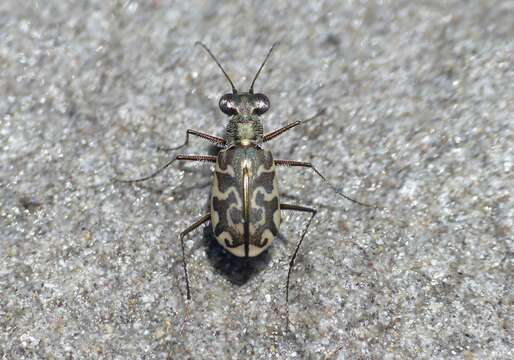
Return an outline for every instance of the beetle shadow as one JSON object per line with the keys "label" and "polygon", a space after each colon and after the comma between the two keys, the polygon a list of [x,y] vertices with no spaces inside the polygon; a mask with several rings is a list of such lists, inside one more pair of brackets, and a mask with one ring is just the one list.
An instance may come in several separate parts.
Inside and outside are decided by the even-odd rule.
{"label": "beetle shadow", "polygon": [[246,284],[250,279],[267,267],[271,259],[270,253],[266,250],[258,256],[246,258],[234,256],[226,251],[217,241],[212,230],[212,226],[206,226],[204,229],[204,243],[208,260],[216,271],[232,283],[239,286]]}

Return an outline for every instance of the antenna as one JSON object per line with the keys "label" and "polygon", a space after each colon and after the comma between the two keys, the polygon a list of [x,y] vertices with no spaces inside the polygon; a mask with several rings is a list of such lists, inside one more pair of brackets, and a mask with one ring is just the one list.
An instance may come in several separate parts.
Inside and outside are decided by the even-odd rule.
{"label": "antenna", "polygon": [[265,58],[263,62],[257,72],[251,84],[249,91],[250,94],[253,94],[254,90],[253,89],[255,82],[259,75],[266,62],[274,49],[278,44],[279,46],[279,42],[275,42],[272,46]]}
{"label": "antenna", "polygon": [[233,94],[237,94],[237,90],[234,85],[230,78],[222,66],[213,54],[206,45],[201,42],[197,41],[196,43],[195,41],[195,45],[199,45],[205,49],[218,66],[223,73],[226,78],[230,84],[231,85]]}

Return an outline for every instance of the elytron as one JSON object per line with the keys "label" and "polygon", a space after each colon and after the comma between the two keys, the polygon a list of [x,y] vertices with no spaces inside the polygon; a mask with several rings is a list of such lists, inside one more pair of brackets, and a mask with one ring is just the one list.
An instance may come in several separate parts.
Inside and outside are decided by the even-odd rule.
{"label": "elytron", "polygon": [[315,209],[300,205],[280,202],[278,181],[276,167],[284,166],[310,168],[318,175],[339,195],[355,203],[366,206],[370,206],[347,196],[331,185],[321,173],[309,162],[274,159],[271,152],[263,147],[264,144],[297,126],[313,119],[325,111],[321,111],[309,119],[296,121],[265,134],[260,117],[270,109],[270,101],[266,95],[254,92],[255,82],[277,43],[272,46],[255,75],[248,92],[239,92],[221,64],[204,43],[197,42],[212,58],[224,75],[231,87],[231,93],[224,94],[219,101],[219,109],[229,117],[224,138],[191,129],[187,129],[185,142],[178,147],[163,149],[167,151],[178,150],[188,144],[190,134],[206,140],[222,148],[217,156],[205,155],[177,155],[150,175],[137,179],[119,181],[132,183],[147,180],[157,175],[176,161],[190,161],[214,163],[215,168],[213,176],[209,211],[180,233],[183,269],[185,278],[187,300],[191,299],[190,285],[185,254],[184,237],[203,224],[210,221],[216,241],[227,251],[237,257],[249,258],[258,256],[271,245],[279,231],[282,219],[281,211],[296,211],[309,213],[310,217],[290,259],[286,284],[286,312],[288,303],[290,278],[297,254],[316,213]]}

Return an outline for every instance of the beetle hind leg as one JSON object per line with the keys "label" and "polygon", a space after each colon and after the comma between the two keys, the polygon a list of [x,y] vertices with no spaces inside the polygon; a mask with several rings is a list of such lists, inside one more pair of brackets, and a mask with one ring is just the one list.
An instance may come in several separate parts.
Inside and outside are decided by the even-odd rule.
{"label": "beetle hind leg", "polygon": [[289,327],[289,311],[288,307],[289,301],[289,289],[290,279],[295,260],[301,245],[306,235],[311,224],[313,219],[317,212],[317,210],[313,208],[298,205],[288,204],[280,204],[280,210],[290,210],[302,212],[310,213],[311,215],[305,228],[301,235],[299,240],[296,245],[295,250],[290,260],[289,265],[287,277],[285,291],[286,289],[286,329],[290,328]]}
{"label": "beetle hind leg", "polygon": [[182,257],[182,262],[184,274],[186,285],[186,300],[185,304],[184,317],[180,332],[182,333],[189,314],[188,307],[189,302],[191,299],[190,289],[189,278],[187,270],[187,263],[185,255],[185,247],[184,238],[190,233],[209,220],[210,220],[211,216],[210,212],[197,219],[192,225],[191,225],[183,231],[179,235],[181,245]]}
{"label": "beetle hind leg", "polygon": [[362,206],[374,208],[382,208],[381,206],[377,205],[368,204],[357,200],[350,197],[345,194],[339,189],[327,180],[325,176],[319,171],[309,162],[298,161],[290,160],[274,160],[275,166],[279,166],[300,167],[309,168],[313,170],[335,193],[344,198],[354,203],[358,204]]}

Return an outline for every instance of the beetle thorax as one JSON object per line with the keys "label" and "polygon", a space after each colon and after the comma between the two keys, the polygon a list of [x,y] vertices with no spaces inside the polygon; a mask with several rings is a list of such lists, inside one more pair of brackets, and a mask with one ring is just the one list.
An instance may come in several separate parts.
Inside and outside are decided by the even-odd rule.
{"label": "beetle thorax", "polygon": [[230,121],[226,129],[226,137],[229,145],[241,145],[246,146],[252,144],[258,144],[262,142],[263,132],[263,127],[258,117],[256,116],[246,116],[236,115],[230,119]]}

